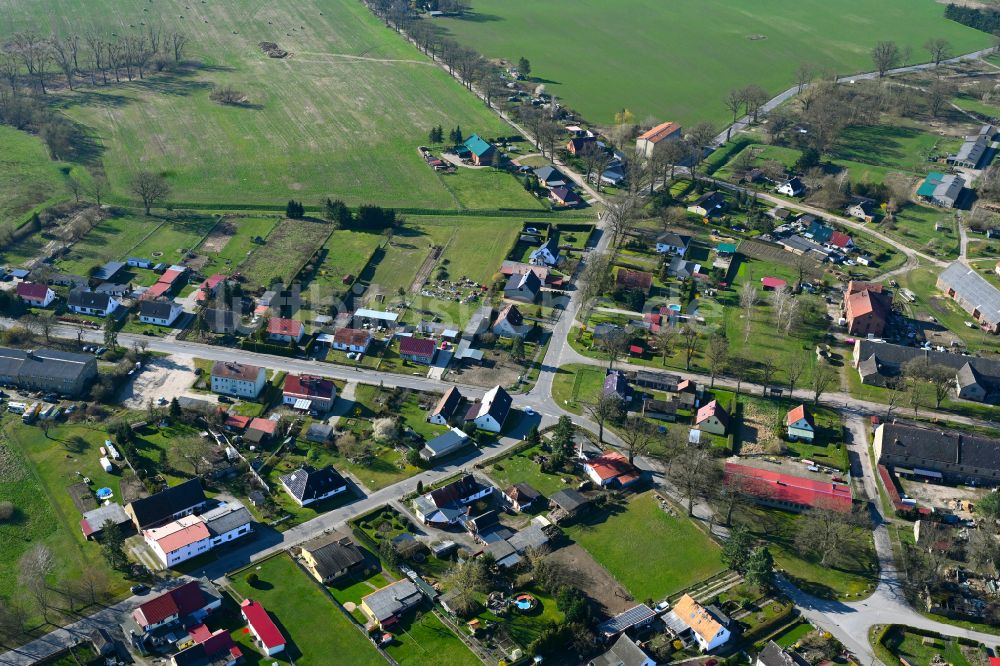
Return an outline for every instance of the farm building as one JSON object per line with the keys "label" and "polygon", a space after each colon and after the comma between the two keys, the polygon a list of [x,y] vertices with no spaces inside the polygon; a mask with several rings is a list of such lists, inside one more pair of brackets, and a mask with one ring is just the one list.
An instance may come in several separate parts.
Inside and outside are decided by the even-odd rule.
{"label": "farm building", "polygon": [[937,288],[961,306],[971,317],[977,321],[982,329],[996,335],[1000,329],[1000,291],[974,270],[957,261],[948,266],[938,277]]}
{"label": "farm building", "polygon": [[849,514],[853,508],[853,496],[849,485],[780,473],[769,470],[726,462],[724,474],[725,482],[739,488],[760,504],[795,511],[803,511],[812,508],[821,508]]}
{"label": "farm building", "polygon": [[679,140],[682,136],[681,131],[681,127],[678,123],[672,122],[666,122],[660,124],[641,134],[636,140],[636,153],[641,157],[647,159],[652,158],[655,153],[659,151],[666,142]]}
{"label": "farm building", "polygon": [[925,201],[944,208],[953,208],[959,199],[965,186],[965,181],[961,176],[954,174],[945,175],[939,172],[930,172],[917,190],[917,196]]}

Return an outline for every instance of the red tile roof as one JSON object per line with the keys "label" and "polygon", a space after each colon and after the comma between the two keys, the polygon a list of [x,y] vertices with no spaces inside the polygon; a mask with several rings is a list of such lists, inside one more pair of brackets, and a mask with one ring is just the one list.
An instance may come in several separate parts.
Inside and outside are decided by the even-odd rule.
{"label": "red tile roof", "polygon": [[201,288],[204,289],[211,290],[218,286],[218,284],[227,279],[227,276],[220,274],[214,274],[208,278],[201,284]]}
{"label": "red tile roof", "polygon": [[197,581],[190,581],[142,604],[133,611],[133,615],[141,626],[146,626],[158,623],[175,614],[184,617],[205,606],[205,598]]}
{"label": "red tile roof", "polygon": [[209,538],[210,534],[206,525],[201,519],[195,516],[185,516],[173,522],[158,528],[148,529],[144,533],[147,539],[155,541],[164,553],[170,553],[199,541]]}
{"label": "red tile roof", "polygon": [[645,350],[642,346],[638,345],[630,345],[629,352],[633,354],[643,354]]}
{"label": "red tile roof", "polygon": [[256,417],[252,419],[249,425],[249,429],[254,430],[272,435],[276,432],[278,425],[278,421]]}
{"label": "red tile roof", "polygon": [[167,270],[162,274],[158,280],[159,283],[171,284],[186,272],[181,270],[172,268]]}
{"label": "red tile roof", "polygon": [[656,126],[640,135],[639,139],[647,140],[653,143],[657,143],[681,131],[681,126],[674,122],[666,122]]}
{"label": "red tile roof", "polygon": [[248,381],[256,381],[262,369],[256,366],[228,361],[218,361],[213,364],[212,376],[237,380]]}
{"label": "red tile roof", "polygon": [[267,333],[271,335],[283,335],[295,338],[301,336],[304,331],[304,327],[302,322],[284,318],[272,318],[268,320]]}
{"label": "red tile roof", "polygon": [[332,399],[335,393],[335,385],[333,381],[329,379],[321,377],[309,375],[287,375],[284,382],[283,389],[283,394],[304,397],[311,397],[327,399]]}
{"label": "red tile roof", "polygon": [[806,409],[805,404],[799,405],[788,412],[786,418],[786,425],[790,426],[800,420],[804,419],[811,425],[813,425],[812,417]]}
{"label": "red tile roof", "polygon": [[372,336],[371,332],[365,329],[341,328],[335,332],[333,338],[335,343],[356,346],[364,346],[368,344]]}
{"label": "red tile roof", "polygon": [[224,422],[224,426],[235,429],[241,430],[246,428],[252,420],[252,417],[243,415],[227,415],[227,416]]}
{"label": "red tile roof", "polygon": [[283,645],[287,642],[274,622],[260,603],[247,599],[241,603],[241,611],[247,621],[248,625],[264,646],[269,650]]}
{"label": "red tile roof", "polygon": [[760,279],[762,284],[765,288],[772,288],[776,289],[787,285],[786,281],[782,279],[774,277],[765,277]]}
{"label": "red tile roof", "polygon": [[17,286],[16,292],[18,297],[33,300],[41,301],[45,299],[49,288],[46,284],[23,282]]}
{"label": "red tile roof", "polygon": [[725,477],[727,481],[739,484],[744,492],[761,498],[803,506],[828,509],[840,512],[850,512],[853,506],[851,489],[848,485],[805,478],[732,463],[725,463]]}
{"label": "red tile roof", "polygon": [[616,451],[606,451],[599,456],[590,460],[586,464],[602,482],[617,478],[621,485],[625,485],[639,479],[639,473],[636,467],[628,462],[627,458],[622,454]]}
{"label": "red tile roof", "polygon": [[649,290],[652,285],[652,281],[653,277],[651,273],[624,268],[620,268],[616,277],[616,286],[630,289],[638,289]]}
{"label": "red tile roof", "polygon": [[161,297],[169,292],[172,288],[171,284],[162,282],[157,282],[146,290],[142,295],[141,300],[150,300]]}
{"label": "red tile roof", "polygon": [[695,422],[696,426],[714,415],[724,425],[728,423],[729,416],[727,412],[718,404],[716,400],[712,401],[704,405],[698,410]]}
{"label": "red tile roof", "polygon": [[846,248],[851,242],[851,237],[843,232],[835,231],[831,235],[829,241],[830,244],[841,248]]}
{"label": "red tile roof", "polygon": [[430,357],[434,354],[435,346],[435,342],[430,339],[423,339],[411,337],[403,337],[400,341],[400,354],[424,356]]}

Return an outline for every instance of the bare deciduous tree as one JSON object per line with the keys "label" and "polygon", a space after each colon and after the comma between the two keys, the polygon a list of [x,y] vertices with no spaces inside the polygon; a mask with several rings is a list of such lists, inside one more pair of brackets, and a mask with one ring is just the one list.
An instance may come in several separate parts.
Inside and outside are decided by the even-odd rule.
{"label": "bare deciduous tree", "polygon": [[879,79],[883,78],[888,71],[896,67],[900,61],[901,55],[898,45],[893,41],[879,41],[873,48],[871,54],[872,60],[878,74]]}
{"label": "bare deciduous tree", "polygon": [[729,353],[729,342],[724,336],[717,334],[713,334],[709,339],[708,345],[706,351],[706,359],[708,363],[711,379],[710,388],[714,388],[714,384],[717,374],[725,366]]}
{"label": "bare deciduous tree", "polygon": [[697,350],[700,335],[698,330],[690,324],[686,324],[680,331],[680,336],[685,354],[686,369],[690,370],[693,357]]}
{"label": "bare deciduous tree", "polygon": [[627,452],[629,463],[634,463],[634,457],[645,455],[656,439],[656,432],[651,423],[641,416],[629,416],[621,433],[621,438]]}
{"label": "bare deciduous tree", "polygon": [[168,196],[171,190],[169,184],[163,176],[159,174],[147,171],[140,171],[133,179],[131,185],[131,190],[141,201],[145,210],[145,214],[149,217],[151,207],[155,205]]}
{"label": "bare deciduous tree", "polygon": [[593,401],[584,405],[585,411],[595,422],[598,426],[599,432],[599,442],[603,443],[603,436],[605,425],[609,420],[614,420],[620,418],[624,412],[624,406],[620,398],[613,394],[606,394],[602,388]]}
{"label": "bare deciduous tree", "polygon": [[951,51],[951,44],[946,39],[940,38],[931,38],[926,41],[923,48],[928,51],[932,61],[936,67],[944,60],[949,59]]}
{"label": "bare deciduous tree", "polygon": [[814,405],[818,405],[820,399],[829,389],[833,387],[838,380],[838,376],[837,372],[832,366],[825,362],[821,361],[817,361],[814,365],[812,374],[811,387],[813,394],[813,401]]}

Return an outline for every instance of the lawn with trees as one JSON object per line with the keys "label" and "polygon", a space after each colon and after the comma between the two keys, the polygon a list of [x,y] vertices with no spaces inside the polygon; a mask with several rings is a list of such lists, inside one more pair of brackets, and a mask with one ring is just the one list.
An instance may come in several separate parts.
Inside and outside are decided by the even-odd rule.
{"label": "lawn with trees", "polygon": [[[609,123],[620,109],[629,108],[640,121],[647,116],[688,124],[707,119],[720,123],[732,117],[723,102],[728,90],[754,83],[773,95],[795,84],[797,67],[804,62],[842,74],[873,70],[871,49],[879,40],[893,40],[911,49],[910,63],[932,59],[922,46],[929,38],[945,38],[957,54],[990,46],[989,35],[943,19],[945,7],[930,0],[890,0],[874,6],[863,0],[848,0],[834,4],[811,0],[791,6],[780,0],[764,0],[749,8],[731,0],[684,0],[667,6],[646,0],[629,0],[611,5],[594,0],[577,3],[511,3],[500,0],[474,0],[471,13],[453,18],[436,19],[463,43],[481,51],[486,57],[501,57],[511,61],[523,55],[530,60],[532,78],[592,122]],[[663,49],[663,39],[669,39],[672,48]],[[621,77],[624,68],[637,75]]]}

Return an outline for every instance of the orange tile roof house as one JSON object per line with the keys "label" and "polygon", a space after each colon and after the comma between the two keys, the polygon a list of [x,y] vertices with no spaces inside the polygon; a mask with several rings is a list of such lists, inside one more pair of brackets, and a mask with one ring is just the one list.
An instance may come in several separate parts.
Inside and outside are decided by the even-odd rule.
{"label": "orange tile roof house", "polygon": [[664,616],[664,621],[669,629],[677,636],[691,635],[703,651],[708,652],[726,643],[730,637],[730,633],[721,618],[696,602],[690,595],[686,594],[674,604],[670,613]]}
{"label": "orange tile roof house", "polygon": [[877,337],[882,336],[891,313],[892,296],[888,291],[883,290],[882,285],[873,283],[850,281],[844,297],[844,308],[847,321],[848,334],[866,336],[870,334]]}
{"label": "orange tile roof house", "polygon": [[644,294],[649,294],[652,286],[652,281],[653,277],[651,273],[624,268],[620,268],[617,273],[616,278],[616,286],[620,289],[636,289],[641,290]]}
{"label": "orange tile roof house", "polygon": [[374,335],[368,329],[341,328],[334,333],[333,338],[333,348],[343,351],[366,353]]}
{"label": "orange tile roof house", "polygon": [[681,126],[674,122],[666,122],[656,126],[640,135],[636,141],[636,152],[641,156],[647,158],[652,157],[657,148],[666,141],[677,140],[681,139]]}
{"label": "orange tile roof house", "polygon": [[589,477],[598,485],[604,487],[627,487],[641,480],[641,473],[633,464],[629,463],[627,457],[616,451],[606,451],[599,456],[584,462],[584,468]]}
{"label": "orange tile roof house", "polygon": [[205,523],[200,517],[192,515],[183,517],[161,527],[149,529],[143,532],[144,539],[165,566],[169,567],[207,552],[212,548],[211,536]]}
{"label": "orange tile roof house", "polygon": [[272,318],[268,320],[267,329],[267,335],[269,340],[280,342],[300,342],[305,334],[304,326],[301,321],[284,318]]}
{"label": "orange tile roof house", "polygon": [[786,424],[789,440],[794,441],[798,441],[813,442],[815,435],[815,426],[812,415],[808,411],[805,405],[800,404],[788,412],[786,416]]}

